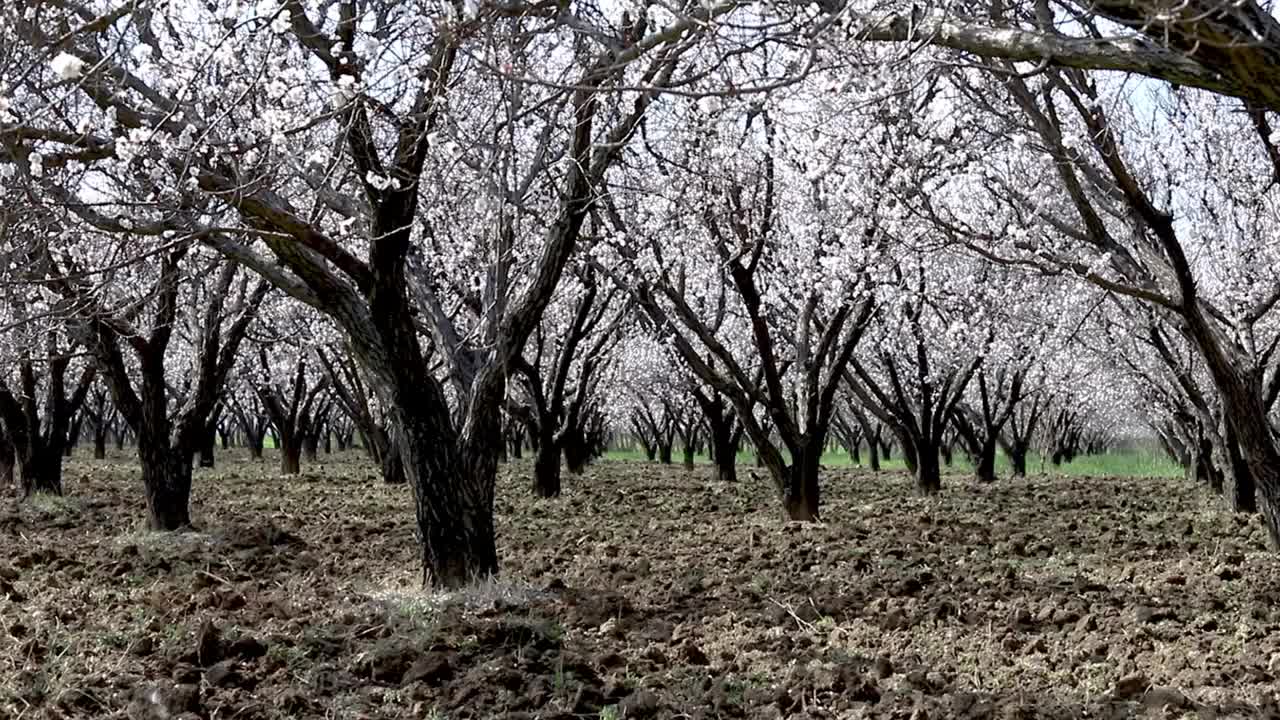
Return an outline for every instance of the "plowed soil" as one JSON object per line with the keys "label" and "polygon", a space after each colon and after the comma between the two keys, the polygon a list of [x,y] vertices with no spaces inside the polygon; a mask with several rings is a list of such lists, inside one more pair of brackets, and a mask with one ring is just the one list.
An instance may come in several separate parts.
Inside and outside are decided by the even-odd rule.
{"label": "plowed soil", "polygon": [[889,718],[1280,717],[1280,566],[1257,519],[1225,512],[1204,490],[1178,481],[1035,478],[979,487],[965,478],[949,478],[941,497],[917,498],[905,476],[844,470],[825,473],[824,524],[784,524],[768,484],[743,468],[740,484],[719,484],[707,471],[607,461],[566,482],[565,497],[543,502],[530,497],[527,463],[505,465],[498,500],[502,577],[485,585],[448,595],[422,591],[407,488],[382,486],[374,468],[354,453],[305,466],[302,477],[277,477],[273,465],[224,456],[219,468],[196,473],[193,532],[166,535],[142,531],[141,487],[132,460],[74,461],[67,469],[68,497],[0,508],[0,718],[612,718]]}

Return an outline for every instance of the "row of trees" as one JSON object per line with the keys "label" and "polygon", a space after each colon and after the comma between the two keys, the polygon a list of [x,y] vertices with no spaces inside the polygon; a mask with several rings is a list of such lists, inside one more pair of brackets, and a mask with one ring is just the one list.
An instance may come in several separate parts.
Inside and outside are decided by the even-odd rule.
{"label": "row of trees", "polygon": [[704,434],[723,478],[743,437],[771,476],[788,518],[807,521],[820,515],[820,456],[831,442],[892,437],[926,493],[940,489],[940,453],[958,441],[989,481],[999,446],[1021,467],[1037,437],[1060,459],[1146,425],[1194,475],[1247,511],[1255,501],[1280,542],[1280,446],[1275,429],[1278,267],[1274,178],[1280,176],[1273,55],[1280,25],[1258,4],[992,3],[925,10],[903,4],[693,2],[618,6],[544,1],[412,3],[366,0],[167,3],[150,0],[43,0],[0,9],[0,162],[11,384],[0,417],[20,457],[62,435],[98,382],[136,438],[152,526],[168,530],[187,525],[192,461],[226,414],[259,439],[268,424],[294,449],[331,413],[355,427],[390,478],[403,477],[412,489],[427,579],[448,586],[498,570],[492,515],[497,464],[522,432],[536,445],[534,490],[557,494],[561,456],[575,470],[621,427],[664,447]]}

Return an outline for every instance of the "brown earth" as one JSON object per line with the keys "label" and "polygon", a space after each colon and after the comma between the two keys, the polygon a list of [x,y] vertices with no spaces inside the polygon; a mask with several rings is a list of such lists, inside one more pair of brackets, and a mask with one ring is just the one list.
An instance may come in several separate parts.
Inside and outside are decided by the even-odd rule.
{"label": "brown earth", "polygon": [[528,465],[507,466],[498,498],[503,574],[496,582],[448,596],[420,591],[407,490],[382,486],[374,468],[353,455],[286,480],[247,460],[224,461],[217,471],[197,471],[194,511],[200,531],[169,535],[139,531],[141,492],[131,461],[71,463],[67,498],[0,508],[0,718],[564,718],[876,718],[1280,717],[1280,559],[1267,552],[1260,523],[1219,510],[1197,489],[1178,481],[1043,478],[978,487],[957,477],[938,498],[916,498],[905,476],[827,472],[824,525],[785,525],[764,481],[719,485],[707,472],[618,462],[596,465],[558,500],[536,501],[526,492]]}

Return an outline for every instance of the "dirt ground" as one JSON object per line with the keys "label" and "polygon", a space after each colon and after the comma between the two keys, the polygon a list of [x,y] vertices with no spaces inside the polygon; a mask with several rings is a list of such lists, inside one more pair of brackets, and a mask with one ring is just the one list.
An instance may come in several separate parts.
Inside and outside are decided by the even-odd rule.
{"label": "dirt ground", "polygon": [[526,491],[529,465],[506,466],[498,500],[503,576],[495,582],[450,596],[421,592],[407,490],[382,486],[374,468],[353,455],[286,480],[273,474],[274,462],[228,461],[197,474],[193,512],[200,531],[168,536],[140,531],[141,489],[131,462],[74,462],[68,469],[68,499],[0,508],[0,718],[598,718],[875,718],[1280,717],[1280,559],[1266,552],[1261,524],[1216,509],[1200,490],[1169,480],[1032,479],[981,487],[954,477],[937,499],[916,498],[906,477],[831,470],[824,483],[825,524],[785,526],[766,482],[747,477],[732,487],[712,480],[709,472],[618,462],[597,464],[555,501],[534,501]]}

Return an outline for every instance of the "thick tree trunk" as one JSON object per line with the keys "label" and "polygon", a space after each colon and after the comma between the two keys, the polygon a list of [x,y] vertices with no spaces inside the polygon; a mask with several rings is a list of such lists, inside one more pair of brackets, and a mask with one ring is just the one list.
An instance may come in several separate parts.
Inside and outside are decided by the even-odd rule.
{"label": "thick tree trunk", "polygon": [[988,437],[982,441],[975,459],[975,477],[979,482],[990,483],[996,480],[995,468],[997,448],[997,441],[995,437]]}
{"label": "thick tree trunk", "polygon": [[1029,450],[1028,444],[1022,441],[1014,440],[1006,447],[1006,451],[1010,464],[1012,473],[1015,478],[1026,478],[1027,457]]}
{"label": "thick tree trunk", "polygon": [[379,459],[384,483],[390,485],[400,485],[406,482],[404,466],[398,449],[388,446],[380,455]]}
{"label": "thick tree trunk", "polygon": [[[917,490],[923,494],[930,495],[938,493],[941,489],[941,472],[939,448],[922,440],[911,444],[915,461],[915,474]],[[904,452],[908,446],[908,443],[904,443]]]}
{"label": "thick tree trunk", "polygon": [[669,465],[673,463],[673,445],[670,443],[660,443],[658,449],[658,455],[660,463],[665,465]]}
{"label": "thick tree trunk", "polygon": [[873,440],[868,443],[868,468],[875,473],[881,471],[881,462],[878,443]]}
{"label": "thick tree trunk", "polygon": [[587,464],[600,452],[596,449],[594,440],[588,439],[588,434],[580,428],[570,428],[563,436],[560,445],[565,467],[572,475],[579,476],[585,471]]}
{"label": "thick tree trunk", "polygon": [[538,446],[535,452],[533,486],[534,493],[539,497],[547,498],[559,496],[561,491],[561,480],[560,449],[550,432],[539,432]]}
{"label": "thick tree trunk", "polygon": [[[415,508],[423,555],[424,581],[439,587],[458,587],[479,578],[489,577],[499,572],[493,516],[493,488],[496,481],[495,448],[475,448],[474,457],[465,457],[455,448],[453,431],[448,427],[447,410],[434,409],[420,401],[436,399],[417,397],[418,402],[401,403],[394,413],[400,429],[395,435],[404,463],[406,477],[414,491]],[[494,427],[494,442],[501,442]]]}
{"label": "thick tree trunk", "polygon": [[140,440],[138,447],[148,514],[148,528],[159,531],[173,531],[191,526],[189,506],[192,478],[192,457],[187,453]]}
{"label": "thick tree trunk", "polygon": [[1258,511],[1257,492],[1253,474],[1240,449],[1235,432],[1229,421],[1226,425],[1225,445],[1226,455],[1226,468],[1231,481],[1227,488],[1228,502],[1232,511],[1244,513],[1253,513]]}
{"label": "thick tree trunk", "polygon": [[14,463],[13,448],[8,442],[0,442],[0,484],[4,484],[5,489],[14,487],[14,480],[13,467]]}
{"label": "thick tree trunk", "polygon": [[[1218,337],[1203,316],[1198,306],[1191,305],[1184,315],[1187,327],[1206,361],[1206,365],[1221,395],[1228,428],[1234,436],[1226,438],[1227,443],[1242,459],[1249,471],[1248,476],[1256,485],[1255,502],[1260,499],[1261,511],[1267,526],[1273,548],[1280,549],[1280,455],[1268,421],[1268,413],[1263,401],[1260,376],[1241,373],[1219,344]],[[1238,503],[1241,488],[1234,486],[1232,494]]]}
{"label": "thick tree trunk", "polygon": [[656,461],[657,455],[657,447],[653,445],[644,444],[644,450],[647,461],[652,462]]}
{"label": "thick tree trunk", "polygon": [[[918,453],[913,441],[909,438],[905,436],[899,436],[899,442],[901,449],[901,454],[904,465],[909,473],[916,474],[918,471]],[[890,457],[887,451],[883,454],[886,459]]]}
{"label": "thick tree trunk", "polygon": [[95,426],[93,435],[94,443],[94,448],[93,455],[94,459],[101,460],[106,458],[106,453],[107,433],[105,428]]}
{"label": "thick tree trunk", "polygon": [[711,424],[711,446],[718,479],[723,482],[736,483],[736,450],[732,427],[729,423],[720,422]]}
{"label": "thick tree trunk", "polygon": [[215,468],[215,447],[217,442],[216,429],[211,427],[200,437],[200,446],[198,452],[198,465],[202,468]]}
{"label": "thick tree trunk", "polygon": [[945,442],[940,445],[941,458],[943,464],[947,467],[951,467],[954,461],[952,444]]}
{"label": "thick tree trunk", "polygon": [[813,522],[820,519],[820,504],[819,475],[821,451],[821,443],[816,443],[817,447],[803,449],[793,458],[790,466],[786,468],[787,476],[783,500],[784,508],[788,520],[795,521]]}
{"label": "thick tree trunk", "polygon": [[15,453],[13,448],[7,437],[0,433],[0,484],[7,489],[14,487],[15,477]]}
{"label": "thick tree trunk", "polygon": [[63,452],[61,448],[41,448],[34,449],[28,454],[19,454],[17,458],[19,469],[20,486],[23,498],[39,493],[59,496],[63,495],[62,469]]}
{"label": "thick tree trunk", "polygon": [[297,441],[297,439],[284,434],[280,445],[281,461],[281,474],[286,475],[296,475],[300,473],[301,457],[303,449],[303,443]]}
{"label": "thick tree trunk", "polygon": [[682,450],[682,462],[683,468],[687,471],[692,471],[695,467],[695,461],[696,453],[694,445],[691,443],[684,443]]}
{"label": "thick tree trunk", "polygon": [[319,437],[317,433],[306,432],[301,440],[301,446],[304,458],[310,463],[314,463],[317,460],[319,451]]}
{"label": "thick tree trunk", "polygon": [[1194,456],[1194,471],[1196,479],[1208,487],[1213,492],[1218,495],[1222,495],[1224,482],[1223,475],[1213,462],[1213,451],[1211,442],[1207,438],[1201,437],[1199,446]]}
{"label": "thick tree trunk", "polygon": [[246,443],[250,453],[251,459],[258,460],[262,460],[264,456],[264,442],[265,438],[263,433],[258,433],[246,432]]}

